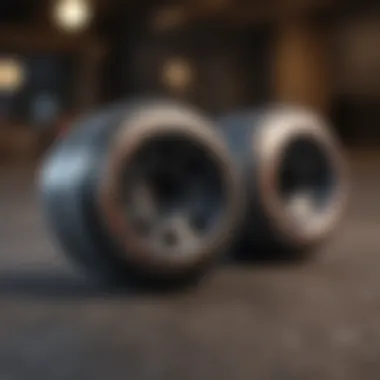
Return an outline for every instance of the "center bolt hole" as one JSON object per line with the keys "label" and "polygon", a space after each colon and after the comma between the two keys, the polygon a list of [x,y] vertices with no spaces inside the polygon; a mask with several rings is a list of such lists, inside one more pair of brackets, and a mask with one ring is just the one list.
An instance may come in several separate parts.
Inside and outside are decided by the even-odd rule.
{"label": "center bolt hole", "polygon": [[169,229],[171,230],[164,231],[163,236],[163,241],[165,244],[166,245],[171,247],[175,246],[178,242],[179,240],[178,235],[175,230]]}

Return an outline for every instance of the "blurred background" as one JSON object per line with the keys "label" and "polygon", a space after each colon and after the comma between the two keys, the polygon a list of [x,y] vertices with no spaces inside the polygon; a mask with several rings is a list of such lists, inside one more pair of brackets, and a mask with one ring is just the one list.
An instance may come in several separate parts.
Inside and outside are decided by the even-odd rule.
{"label": "blurred background", "polygon": [[375,1],[309,0],[248,1],[242,0],[212,0],[164,2],[160,1],[74,0],[1,0],[0,11],[0,154],[2,161],[26,159],[40,155],[53,138],[68,126],[70,121],[78,114],[106,103],[140,93],[165,93],[185,99],[213,113],[226,112],[238,106],[258,105],[270,101],[296,102],[314,107],[330,117],[342,139],[352,145],[368,144],[377,145],[380,140],[380,132],[377,126],[380,120],[380,8]]}
{"label": "blurred background", "polygon": [[[333,380],[380,379],[380,247],[379,232],[380,156],[377,152],[380,144],[380,5],[378,0],[180,0],[173,2],[136,0],[0,0],[0,379],[87,379],[176,380],[329,379]],[[338,235],[303,263],[222,267],[197,290],[176,295],[108,294],[101,288],[89,283],[54,244],[42,217],[36,198],[35,165],[54,140],[66,132],[76,116],[133,94],[169,94],[199,106],[212,115],[230,111],[237,107],[261,105],[271,101],[295,102],[313,107],[332,121],[332,126],[346,147],[352,173],[352,205]]]}

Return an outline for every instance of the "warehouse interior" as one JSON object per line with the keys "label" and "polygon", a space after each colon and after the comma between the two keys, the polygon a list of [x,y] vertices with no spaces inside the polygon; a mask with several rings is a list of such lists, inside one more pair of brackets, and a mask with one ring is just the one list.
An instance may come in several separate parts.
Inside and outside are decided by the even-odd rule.
{"label": "warehouse interior", "polygon": [[[380,369],[379,279],[380,163],[380,8],[377,0],[250,0],[0,0],[0,275],[0,379],[131,379],[332,379],[377,379]],[[87,280],[70,265],[49,237],[36,197],[36,170],[51,145],[69,130],[78,117],[120,100],[147,95],[166,95],[194,105],[214,117],[240,109],[260,107],[270,103],[290,103],[309,107],[326,117],[345,149],[351,172],[352,200],[342,228],[334,239],[302,263],[256,263],[252,265],[223,267],[201,288],[185,294],[156,295],[131,292],[109,292]]]}
{"label": "warehouse interior", "polygon": [[[231,2],[227,0],[177,2],[173,3],[97,0],[87,2],[82,26],[58,21],[59,1],[2,1],[0,45],[2,58],[3,80],[1,94],[1,143],[2,161],[33,157],[77,115],[106,103],[143,93],[166,94],[184,99],[210,112],[225,113],[238,107],[255,107],[267,102],[294,102],[318,109],[329,117],[342,139],[351,145],[376,144],[379,138],[377,124],[379,120],[379,85],[376,79],[379,67],[379,14],[374,3],[361,2],[288,0],[265,2]],[[13,73],[7,83],[5,79],[7,70]]]}

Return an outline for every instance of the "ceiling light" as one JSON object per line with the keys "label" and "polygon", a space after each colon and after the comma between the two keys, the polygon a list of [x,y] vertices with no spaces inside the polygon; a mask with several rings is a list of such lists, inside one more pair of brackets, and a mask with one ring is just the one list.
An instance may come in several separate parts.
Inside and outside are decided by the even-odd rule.
{"label": "ceiling light", "polygon": [[88,0],[57,0],[53,15],[54,19],[58,26],[66,31],[71,31],[76,32],[84,29],[90,22],[93,16],[93,10]]}
{"label": "ceiling light", "polygon": [[11,58],[0,58],[0,92],[4,92],[9,93],[15,92],[20,89],[23,84],[25,80],[25,73],[24,66],[20,62],[15,59]]}
{"label": "ceiling light", "polygon": [[187,60],[180,58],[174,58],[169,60],[164,64],[163,69],[163,81],[166,86],[173,90],[181,92],[186,91],[193,81],[193,71],[191,66]]}

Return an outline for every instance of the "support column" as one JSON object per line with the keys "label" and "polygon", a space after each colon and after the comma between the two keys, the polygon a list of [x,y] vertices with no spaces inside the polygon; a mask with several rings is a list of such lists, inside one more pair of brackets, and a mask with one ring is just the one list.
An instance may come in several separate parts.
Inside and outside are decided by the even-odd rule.
{"label": "support column", "polygon": [[295,103],[311,107],[323,113],[328,111],[330,101],[329,74],[327,65],[326,46],[324,39],[324,34],[319,31],[317,27],[307,22],[303,22],[289,18],[291,19],[281,21],[279,27],[279,33],[275,51],[274,83],[275,97],[276,101]]}

